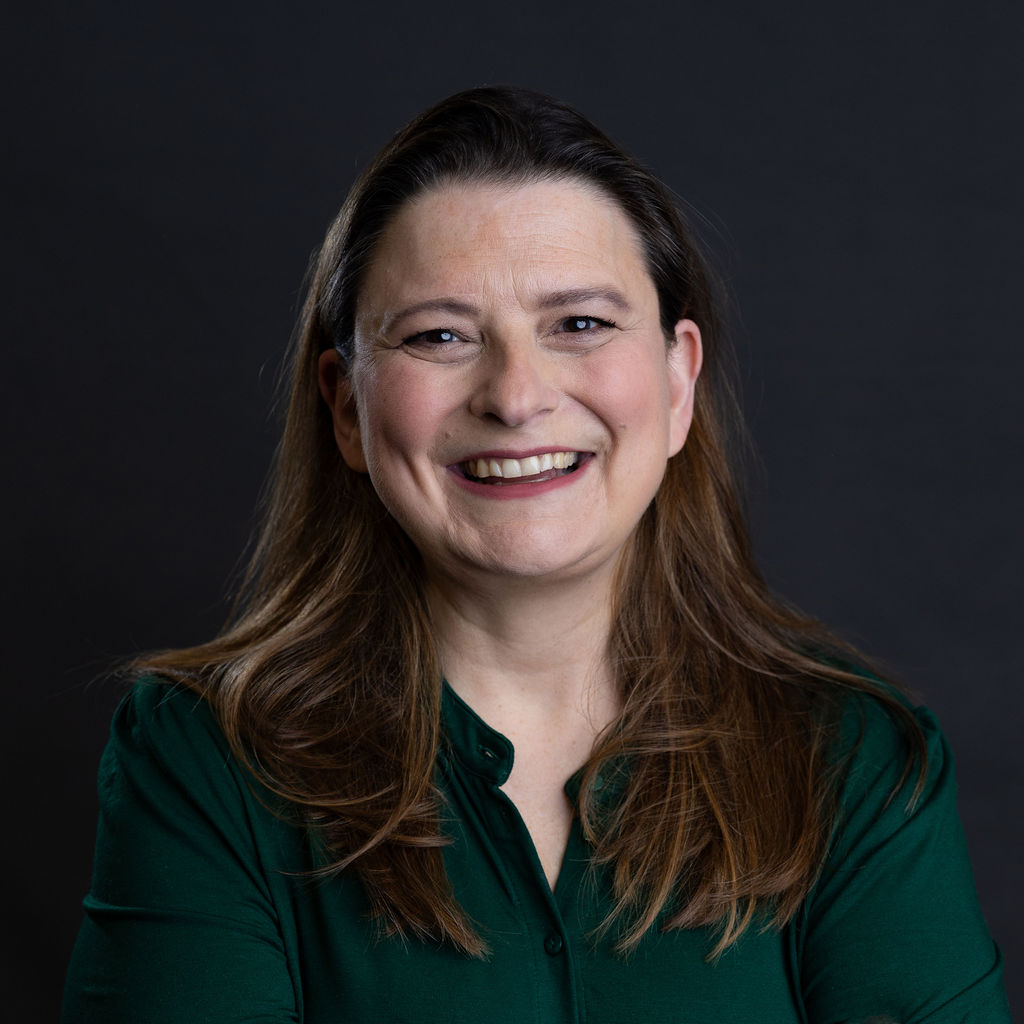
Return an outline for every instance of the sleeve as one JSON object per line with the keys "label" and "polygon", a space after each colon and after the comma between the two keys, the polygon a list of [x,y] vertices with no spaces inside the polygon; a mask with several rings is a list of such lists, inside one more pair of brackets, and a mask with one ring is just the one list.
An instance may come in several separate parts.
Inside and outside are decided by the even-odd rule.
{"label": "sleeve", "polygon": [[848,763],[840,795],[840,814],[825,868],[803,911],[801,974],[808,1019],[815,1024],[911,1024],[1009,1024],[1010,1018],[1002,977],[1002,962],[981,915],[958,814],[952,756],[932,715],[921,707],[914,712],[927,740],[928,761],[923,791],[911,810],[906,807],[915,780],[913,776],[892,799],[909,748],[903,732],[873,699],[865,698],[858,721],[860,741]]}
{"label": "sleeve", "polygon": [[142,681],[117,710],[99,773],[100,812],[92,888],[84,901],[85,917],[72,958],[63,1001],[63,1024],[97,1021],[106,1024],[170,1024],[174,1022],[291,1022],[299,1020],[298,993],[277,912],[258,834],[272,818],[251,792],[207,706],[193,694],[157,681]]}

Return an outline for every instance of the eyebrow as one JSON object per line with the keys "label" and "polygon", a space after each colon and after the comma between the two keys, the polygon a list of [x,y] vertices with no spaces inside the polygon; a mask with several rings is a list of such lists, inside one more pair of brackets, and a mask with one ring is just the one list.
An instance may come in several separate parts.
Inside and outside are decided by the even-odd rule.
{"label": "eyebrow", "polygon": [[422,312],[440,312],[463,316],[473,316],[479,313],[477,307],[454,298],[441,297],[412,304],[386,318],[382,326],[382,333],[386,334],[399,322],[409,317]]}
{"label": "eyebrow", "polygon": [[542,296],[537,305],[539,309],[545,310],[575,305],[592,301],[596,299],[606,301],[623,312],[631,310],[630,302],[617,290],[609,287],[585,287],[558,291]]}
{"label": "eyebrow", "polygon": [[[536,303],[537,310],[548,310],[572,306],[602,299],[625,313],[631,310],[630,302],[617,290],[609,287],[582,287],[560,290],[542,295]],[[387,318],[382,328],[383,333],[387,333],[398,323],[408,317],[424,312],[439,312],[471,317],[479,314],[478,307],[452,297],[438,297],[409,305]]]}

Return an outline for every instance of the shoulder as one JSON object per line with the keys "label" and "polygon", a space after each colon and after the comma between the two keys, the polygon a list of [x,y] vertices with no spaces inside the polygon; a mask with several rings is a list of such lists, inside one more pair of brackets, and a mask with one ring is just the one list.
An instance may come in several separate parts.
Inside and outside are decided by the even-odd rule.
{"label": "shoulder", "polygon": [[110,739],[101,769],[101,787],[109,772],[119,766],[139,768],[149,762],[153,768],[171,769],[186,774],[207,774],[211,769],[232,770],[236,767],[226,739],[207,701],[192,690],[157,676],[148,675],[139,678],[122,700],[113,717]]}
{"label": "shoulder", "polygon": [[960,890],[973,898],[973,889],[958,808],[953,756],[946,738],[929,708],[914,704],[896,688],[872,681],[876,691],[844,695],[832,769],[835,814],[825,860],[814,895],[818,902],[825,893],[831,901],[842,891],[848,896],[867,883],[883,886],[909,885],[911,873],[921,885],[920,900],[926,888],[940,889],[955,876]]}
{"label": "shoulder", "polygon": [[293,868],[303,852],[299,834],[285,819],[279,802],[234,755],[209,703],[185,686],[150,676],[140,678],[122,700],[113,718],[110,738],[101,761],[99,775],[100,827],[96,854],[109,853],[104,862],[122,864],[137,862],[139,848],[160,852],[161,870],[146,874],[133,868],[132,876],[142,878],[134,895],[138,906],[165,898],[168,903],[181,900],[180,892],[192,891],[183,883],[170,893],[167,887],[184,873],[193,879],[193,891],[201,878],[217,877],[218,866],[223,869],[218,885],[231,876],[227,866],[245,864],[253,876],[265,874],[281,859]]}
{"label": "shoulder", "polygon": [[896,690],[878,684],[878,696],[867,692],[843,696],[834,767],[836,807],[828,848],[817,883],[805,902],[798,931],[801,937],[802,986],[814,1019],[867,1019],[884,1011],[899,1019],[951,1020],[1006,1020],[999,958],[980,912],[959,816],[952,752],[929,709],[914,705]]}
{"label": "shoulder", "polygon": [[136,812],[145,805],[166,815],[173,809],[236,823],[240,831],[273,827],[274,820],[286,816],[282,804],[245,764],[235,756],[210,704],[201,695],[181,684],[148,674],[137,679],[114,713],[109,740],[99,768],[99,792],[102,806],[108,814],[125,805]]}
{"label": "shoulder", "polygon": [[840,806],[840,822],[864,803],[871,805],[876,815],[893,808],[895,822],[933,793],[936,787],[955,788],[952,757],[947,741],[933,713],[926,706],[914,704],[901,690],[875,679],[869,679],[870,690],[846,693],[841,697],[832,758]]}
{"label": "shoulder", "polygon": [[163,733],[181,738],[185,733],[202,732],[214,739],[224,740],[208,702],[196,692],[181,684],[156,675],[143,675],[136,679],[128,693],[124,696],[115,714],[114,729],[124,729],[139,737]]}
{"label": "shoulder", "polygon": [[91,889],[84,902],[86,916],[69,975],[64,1019],[169,1021],[182,1019],[182,993],[187,990],[193,1019],[239,1020],[249,1006],[265,1009],[267,1018],[253,1009],[244,1019],[294,1020],[298,973],[295,934],[289,915],[293,902],[292,876],[309,868],[301,835],[270,814],[257,784],[236,761],[208,703],[182,686],[149,677],[138,680],[116,709],[100,769],[98,826]]}

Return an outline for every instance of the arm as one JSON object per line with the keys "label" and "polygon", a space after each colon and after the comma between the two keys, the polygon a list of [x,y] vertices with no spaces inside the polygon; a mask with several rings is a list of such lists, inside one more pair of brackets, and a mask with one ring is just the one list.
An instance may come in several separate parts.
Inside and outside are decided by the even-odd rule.
{"label": "arm", "polygon": [[851,759],[840,795],[840,816],[825,869],[805,908],[803,921],[802,986],[810,1020],[824,1024],[860,1021],[943,1024],[1010,1024],[1000,957],[981,916],[956,805],[956,787],[951,753],[931,714],[921,708],[916,713],[927,740],[929,757],[924,789],[912,811],[906,809],[914,776],[888,804],[908,750],[903,734],[874,701],[864,701],[864,739]]}
{"label": "arm", "polygon": [[300,1019],[295,964],[288,961],[287,922],[280,920],[274,898],[275,872],[265,861],[271,843],[260,841],[281,827],[252,795],[206,705],[193,694],[153,681],[140,683],[118,709],[99,771],[100,810],[93,883],[85,904],[86,916],[73,955],[64,998],[63,1021],[135,1024],[139,1022],[292,1022]]}

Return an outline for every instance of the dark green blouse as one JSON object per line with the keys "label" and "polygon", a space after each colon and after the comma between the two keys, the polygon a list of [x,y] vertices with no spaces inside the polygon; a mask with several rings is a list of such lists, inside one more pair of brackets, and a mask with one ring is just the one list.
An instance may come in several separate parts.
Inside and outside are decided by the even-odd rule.
{"label": "dark green blouse", "polygon": [[930,745],[926,792],[911,816],[900,799],[886,804],[906,756],[903,737],[873,699],[859,699],[867,729],[842,785],[840,821],[823,874],[795,920],[783,930],[750,930],[714,964],[706,961],[713,937],[702,929],[650,934],[628,961],[591,936],[608,909],[603,877],[588,872],[588,848],[574,827],[554,893],[550,890],[525,827],[500,786],[512,768],[513,748],[446,687],[444,713],[451,753],[440,758],[439,775],[452,815],[446,865],[459,899],[489,942],[493,954],[484,962],[435,945],[377,939],[356,877],[315,882],[305,874],[317,861],[304,832],[271,814],[232,755],[207,705],[186,691],[153,681],[140,683],[118,710],[100,770],[100,814],[94,878],[65,993],[64,1022],[266,1022],[555,1024],[562,1021],[595,1024],[845,1022],[1009,1022],[1000,959],[979,912],[956,806],[952,759],[929,712],[917,711]]}

